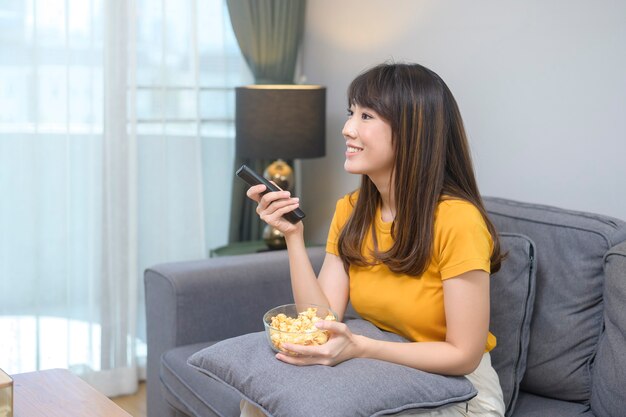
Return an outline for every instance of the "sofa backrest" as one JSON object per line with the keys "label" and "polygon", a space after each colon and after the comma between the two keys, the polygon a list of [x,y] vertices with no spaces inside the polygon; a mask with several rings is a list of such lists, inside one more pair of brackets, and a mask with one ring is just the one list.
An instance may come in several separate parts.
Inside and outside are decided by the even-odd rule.
{"label": "sofa backrest", "polygon": [[613,246],[626,240],[626,223],[610,217],[490,197],[485,197],[484,201],[490,218],[499,232],[517,233],[528,236],[535,244],[537,269],[535,303],[532,317],[526,369],[521,386],[522,390],[551,398],[574,401],[589,401],[591,397],[592,366],[603,330],[603,296],[605,276],[605,256]]}

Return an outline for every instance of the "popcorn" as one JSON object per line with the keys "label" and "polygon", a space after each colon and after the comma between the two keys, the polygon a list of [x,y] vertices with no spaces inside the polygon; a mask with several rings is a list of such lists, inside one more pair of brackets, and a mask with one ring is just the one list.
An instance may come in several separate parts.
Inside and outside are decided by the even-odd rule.
{"label": "popcorn", "polygon": [[[304,345],[321,345],[327,342],[329,335],[328,331],[318,329],[314,324],[318,321],[323,319],[317,316],[317,308],[309,308],[306,311],[299,313],[296,318],[289,317],[282,313],[271,317],[270,322],[270,339],[273,345],[281,352],[289,352],[281,346],[284,343],[288,343]],[[323,320],[335,321],[335,317],[329,313]]]}

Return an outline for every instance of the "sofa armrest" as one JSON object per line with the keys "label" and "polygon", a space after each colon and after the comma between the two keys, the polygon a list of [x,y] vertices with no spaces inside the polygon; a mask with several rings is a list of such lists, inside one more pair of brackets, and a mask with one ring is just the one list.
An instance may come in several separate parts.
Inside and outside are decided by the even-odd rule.
{"label": "sofa armrest", "polygon": [[[148,397],[159,396],[159,374],[161,355],[174,347],[202,342],[217,341],[247,333],[263,330],[262,315],[272,307],[293,302],[290,280],[287,251],[276,251],[256,254],[207,259],[198,261],[161,264],[145,270],[144,279],[146,299],[147,353],[147,367]],[[308,248],[314,268],[318,272],[324,256],[324,247]]]}

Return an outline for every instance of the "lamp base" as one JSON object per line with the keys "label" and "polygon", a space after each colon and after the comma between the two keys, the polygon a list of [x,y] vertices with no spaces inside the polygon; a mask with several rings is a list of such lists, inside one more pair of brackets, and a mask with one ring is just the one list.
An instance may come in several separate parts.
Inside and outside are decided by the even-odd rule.
{"label": "lamp base", "polygon": [[[290,165],[285,161],[281,159],[277,159],[277,160],[268,165],[264,172],[264,177],[269,180],[274,182],[279,187],[283,190],[292,192],[294,187],[294,172]],[[265,225],[263,233],[263,239],[270,250],[277,250],[286,249],[286,243],[284,235],[278,230],[271,226]]]}
{"label": "lamp base", "polygon": [[263,176],[267,179],[274,182],[279,187],[283,190],[293,191],[294,187],[294,172],[291,166],[285,161],[281,159],[277,159],[277,160],[268,165],[264,172]]}
{"label": "lamp base", "polygon": [[269,225],[265,225],[263,232],[263,239],[269,249],[273,250],[277,250],[286,249],[287,245],[286,244],[285,237],[282,232],[275,228]]}

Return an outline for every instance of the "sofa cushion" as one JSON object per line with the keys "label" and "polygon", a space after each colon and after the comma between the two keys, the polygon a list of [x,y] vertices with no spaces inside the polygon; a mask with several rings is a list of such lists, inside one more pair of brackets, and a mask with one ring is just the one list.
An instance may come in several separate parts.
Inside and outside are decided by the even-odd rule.
{"label": "sofa cushion", "polygon": [[218,382],[199,373],[187,365],[188,358],[193,354],[215,343],[201,343],[178,347],[166,352],[163,356],[161,362],[160,379],[162,383],[162,394],[165,399],[173,408],[186,414],[207,417],[235,417],[240,415],[239,405],[240,397],[230,389]]}
{"label": "sofa cushion", "polygon": [[[263,408],[268,416],[281,417],[307,417],[314,415],[327,417],[364,416],[378,416],[397,413],[410,409],[435,409],[452,403],[466,401],[476,396],[476,390],[465,377],[448,377],[423,372],[412,368],[374,359],[352,359],[332,367],[320,365],[299,367],[287,364],[276,359],[262,331],[222,341],[197,353],[190,357],[189,364],[211,377],[222,382],[251,402]],[[382,331],[363,319],[345,322],[354,333],[378,339],[400,342],[405,340],[397,335]]]}
{"label": "sofa cushion", "polygon": [[492,365],[498,374],[503,393],[503,397],[506,408],[506,415],[510,416],[514,408],[520,385],[526,368],[527,352],[530,334],[530,328],[535,292],[535,275],[534,246],[532,241],[526,236],[515,234],[500,233],[501,249],[508,254],[500,270],[491,276],[490,285],[491,312],[490,317],[490,331],[497,337],[497,345],[491,352]]}
{"label": "sofa cushion", "polygon": [[523,392],[520,392],[515,410],[511,417],[570,417],[574,416],[579,417],[594,417],[588,405],[578,403],[552,399],[547,398]]}
{"label": "sofa cushion", "polygon": [[602,329],[603,315],[604,255],[612,246],[626,239],[626,226],[624,222],[604,216],[506,200],[486,197],[484,201],[491,220],[500,232],[520,233],[529,237],[535,243],[537,267],[536,280],[536,299],[533,313],[526,371],[521,387],[525,391],[557,399],[577,401],[589,401],[591,394],[591,368]]}
{"label": "sofa cushion", "polygon": [[607,253],[606,258],[606,279],[604,289],[604,319],[605,329],[601,337],[593,369],[593,385],[591,401],[592,411],[599,416],[615,417],[622,416],[626,413],[626,398],[624,387],[626,379],[626,242],[622,242]]}

